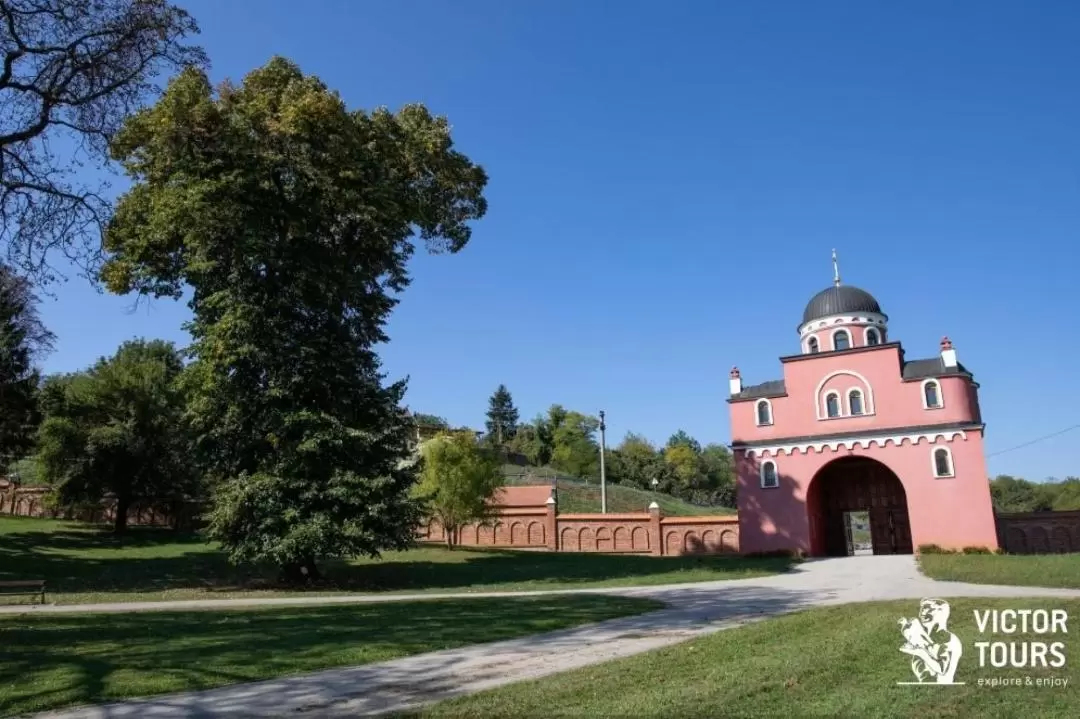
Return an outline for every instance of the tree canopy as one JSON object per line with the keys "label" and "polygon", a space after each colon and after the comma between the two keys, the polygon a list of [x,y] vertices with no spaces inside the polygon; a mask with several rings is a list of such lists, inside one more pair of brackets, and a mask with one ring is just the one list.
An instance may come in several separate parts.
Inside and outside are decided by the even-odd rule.
{"label": "tree canopy", "polygon": [[179,297],[185,285],[192,287],[191,362],[186,384],[199,465],[217,485],[209,529],[236,561],[271,560],[293,579],[316,577],[318,557],[370,555],[411,544],[420,508],[410,495],[416,471],[409,461],[415,426],[402,404],[405,382],[384,383],[374,345],[387,339],[383,326],[409,280],[406,263],[420,241],[432,252],[458,252],[471,238],[470,222],[484,215],[486,173],[453,147],[448,122],[416,104],[395,112],[349,110],[337,94],[284,58],[275,58],[237,84],[225,83],[215,90],[202,70],[189,67],[173,80],[157,104],[133,115],[112,142],[112,153],[132,178],[133,186],[119,201],[104,240],[108,256],[102,276],[112,292]]}
{"label": "tree canopy", "polygon": [[489,408],[487,412],[486,430],[488,438],[498,446],[502,447],[514,437],[518,424],[519,416],[509,391],[504,384],[500,384],[489,400]]}
{"label": "tree canopy", "polygon": [[115,529],[122,532],[126,527],[128,510],[137,500],[180,498],[194,494],[198,489],[182,419],[184,400],[178,382],[183,366],[179,353],[169,342],[136,340],[124,343],[111,358],[100,360],[86,372],[50,377],[46,383],[45,417],[40,428],[38,461],[42,478],[54,488],[56,502],[65,506],[99,502],[110,494],[116,500]]}
{"label": "tree canopy", "polygon": [[36,363],[51,348],[54,337],[42,324],[37,313],[37,301],[29,281],[15,273],[10,267],[0,265],[0,460],[5,465],[22,458],[32,449],[39,420],[38,397],[40,378]]}
{"label": "tree canopy", "polygon": [[444,528],[448,549],[456,544],[458,528],[472,522],[484,522],[492,516],[493,506],[490,501],[504,482],[497,453],[477,442],[474,434],[467,432],[445,432],[427,441],[421,446],[422,468],[419,482],[416,488],[416,495],[421,498],[429,515],[437,519]]}
{"label": "tree canopy", "polygon": [[5,246],[9,263],[38,280],[52,279],[48,256],[55,250],[85,269],[93,266],[98,255],[101,230],[110,208],[101,186],[87,186],[78,175],[80,165],[105,161],[107,142],[131,113],[156,91],[154,80],[161,72],[206,61],[202,51],[185,41],[199,30],[187,12],[163,0],[3,0],[0,4],[0,50],[4,60],[0,75],[0,190],[0,240]]}

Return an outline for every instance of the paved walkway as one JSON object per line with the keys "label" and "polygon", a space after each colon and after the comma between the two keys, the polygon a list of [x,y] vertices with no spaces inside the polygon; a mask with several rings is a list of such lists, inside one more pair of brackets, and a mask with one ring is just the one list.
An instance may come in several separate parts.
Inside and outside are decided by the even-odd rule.
{"label": "paved walkway", "polygon": [[[765,578],[657,587],[575,591],[655,598],[667,602],[669,607],[655,612],[531,637],[414,656],[386,662],[223,688],[39,715],[37,719],[148,719],[299,716],[344,718],[404,710],[432,702],[635,654],[713,632],[808,607],[867,601],[929,597],[1080,597],[1080,590],[1047,589],[938,582],[921,575],[910,555],[816,560],[804,563],[790,573]],[[318,604],[436,598],[430,595],[314,598],[301,601],[307,604]],[[217,601],[214,606],[254,606],[295,603],[295,599]],[[190,608],[191,602],[170,602],[156,608]],[[110,611],[132,611],[132,605],[111,605]],[[531,596],[540,592],[522,592],[498,596]]]}

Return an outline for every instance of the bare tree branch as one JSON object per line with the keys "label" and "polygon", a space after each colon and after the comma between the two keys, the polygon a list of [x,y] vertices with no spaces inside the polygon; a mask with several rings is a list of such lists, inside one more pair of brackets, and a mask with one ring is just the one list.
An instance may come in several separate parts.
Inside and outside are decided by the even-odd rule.
{"label": "bare tree branch", "polygon": [[6,252],[6,262],[41,284],[59,278],[49,259],[58,253],[94,279],[101,255],[100,238],[111,211],[104,180],[91,187],[80,171],[88,161],[103,169],[108,163],[108,141],[127,118],[160,90],[154,79],[187,65],[207,63],[202,50],[186,43],[199,29],[188,13],[164,0],[0,0],[0,173],[0,251]]}

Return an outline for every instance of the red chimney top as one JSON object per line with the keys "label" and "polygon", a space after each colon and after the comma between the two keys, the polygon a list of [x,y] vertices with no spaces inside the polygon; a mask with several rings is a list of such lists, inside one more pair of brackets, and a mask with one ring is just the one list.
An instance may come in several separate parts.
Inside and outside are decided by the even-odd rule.
{"label": "red chimney top", "polygon": [[733,367],[730,373],[730,379],[737,379],[741,377],[740,371],[737,367]]}
{"label": "red chimney top", "polygon": [[941,339],[941,351],[949,350],[954,349],[951,340],[946,336]]}

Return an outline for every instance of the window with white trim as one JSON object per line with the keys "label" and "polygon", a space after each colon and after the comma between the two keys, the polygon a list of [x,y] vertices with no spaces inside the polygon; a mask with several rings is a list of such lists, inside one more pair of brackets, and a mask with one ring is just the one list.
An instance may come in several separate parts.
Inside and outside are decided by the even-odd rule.
{"label": "window with white trim", "polygon": [[833,333],[832,337],[834,350],[845,350],[850,349],[851,344],[850,341],[850,336],[847,330],[840,329]]}
{"label": "window with white trim", "polygon": [[868,328],[866,331],[866,346],[875,346],[880,344],[880,338],[878,332],[875,328]]}
{"label": "window with white trim", "polygon": [[923,387],[923,400],[924,408],[929,409],[943,408],[940,384],[935,380],[924,380]]}
{"label": "window with white trim", "polygon": [[819,353],[819,343],[817,337],[811,337],[808,341],[807,345],[809,353]]}
{"label": "window with white trim", "polygon": [[853,416],[863,415],[865,410],[864,411],[862,391],[856,389],[851,389],[848,394],[849,413]]}
{"label": "window with white trim", "polygon": [[769,460],[762,462],[760,473],[761,488],[777,488],[779,484],[776,462]]}
{"label": "window with white trim", "polygon": [[771,403],[767,400],[762,399],[757,403],[756,408],[757,423],[759,426],[772,425],[772,412]]}
{"label": "window with white trim", "polygon": [[839,394],[835,392],[831,392],[825,396],[826,417],[834,418],[840,416],[840,401]]}
{"label": "window with white trim", "polygon": [[934,476],[938,478],[949,478],[955,476],[952,458],[950,450],[946,448],[938,448],[933,451],[933,462]]}

